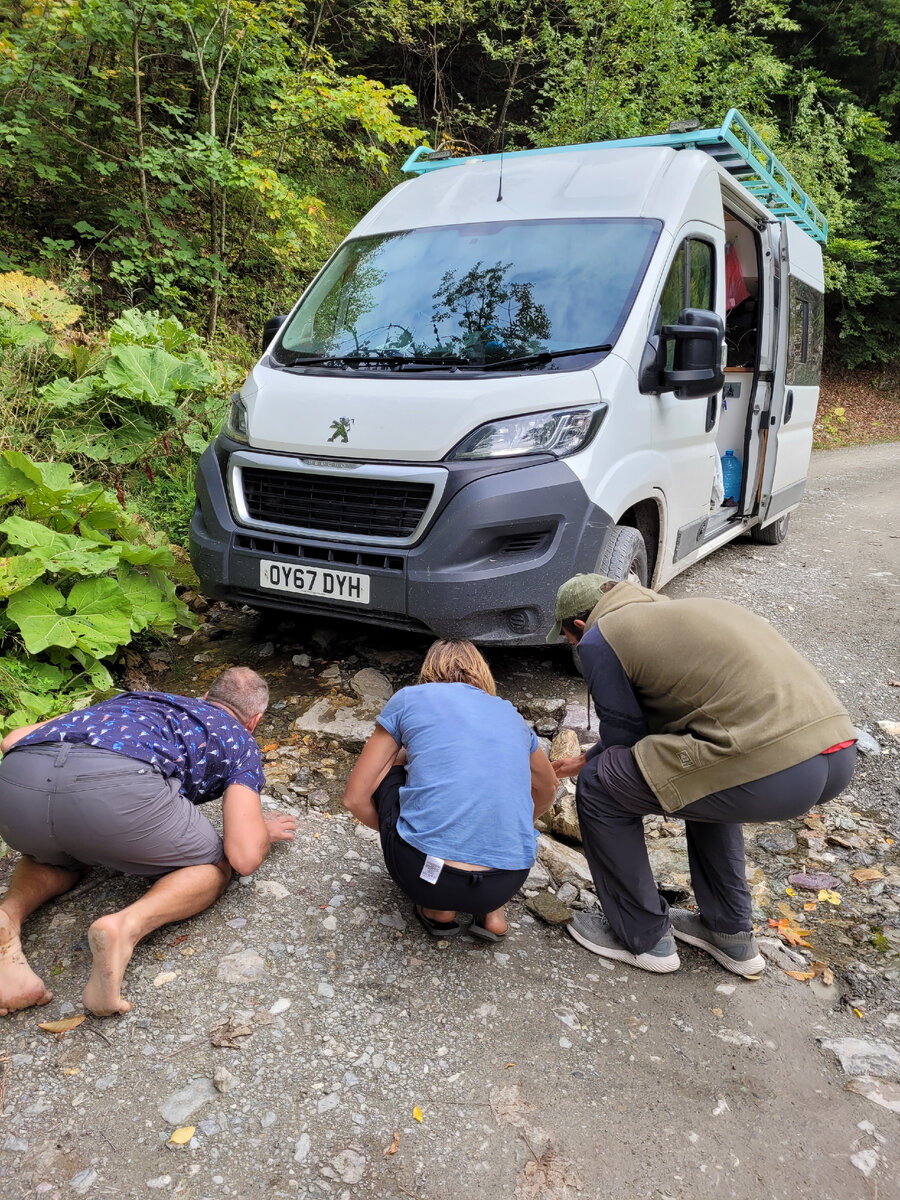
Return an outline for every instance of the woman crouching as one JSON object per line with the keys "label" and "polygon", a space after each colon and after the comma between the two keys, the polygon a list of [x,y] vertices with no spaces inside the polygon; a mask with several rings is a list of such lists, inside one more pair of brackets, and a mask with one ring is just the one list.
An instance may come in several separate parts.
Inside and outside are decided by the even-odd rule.
{"label": "woman crouching", "polygon": [[534,735],[512,704],[496,696],[496,686],[485,659],[471,642],[439,640],[429,648],[416,686],[404,687],[388,701],[349,778],[343,802],[361,823],[379,831],[386,867],[392,879],[414,902],[416,915],[428,932],[443,939],[461,933],[458,912],[474,914],[468,933],[492,942],[506,936],[505,904],[522,885],[535,859],[535,818],[552,807],[558,780]]}

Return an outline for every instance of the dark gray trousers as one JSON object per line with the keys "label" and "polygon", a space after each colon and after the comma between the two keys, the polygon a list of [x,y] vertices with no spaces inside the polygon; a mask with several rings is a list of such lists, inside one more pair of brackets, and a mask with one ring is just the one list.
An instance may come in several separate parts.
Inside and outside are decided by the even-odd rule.
{"label": "dark gray trousers", "polygon": [[[684,820],[693,890],[704,922],[716,932],[733,933],[752,929],[750,896],[746,880],[742,824],[782,820],[797,817],[837,796],[848,784],[855,768],[856,745],[830,754],[820,754],[796,766],[749,783],[714,793],[667,815]],[[643,815],[665,813],[641,774],[630,747],[609,747],[587,764],[578,777],[576,802],[585,852],[604,913],[618,939],[634,954],[652,949],[669,927],[668,903],[657,891],[649,861],[642,822]]]}

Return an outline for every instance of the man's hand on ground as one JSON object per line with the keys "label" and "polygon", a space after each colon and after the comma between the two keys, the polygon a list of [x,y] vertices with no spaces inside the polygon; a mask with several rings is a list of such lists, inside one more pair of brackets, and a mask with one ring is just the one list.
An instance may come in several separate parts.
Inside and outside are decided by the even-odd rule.
{"label": "man's hand on ground", "polygon": [[264,820],[269,837],[270,843],[289,841],[293,841],[297,824],[296,817],[275,812],[266,814]]}
{"label": "man's hand on ground", "polygon": [[583,753],[578,756],[553,760],[551,765],[558,779],[571,778],[575,778],[586,764],[586,755]]}

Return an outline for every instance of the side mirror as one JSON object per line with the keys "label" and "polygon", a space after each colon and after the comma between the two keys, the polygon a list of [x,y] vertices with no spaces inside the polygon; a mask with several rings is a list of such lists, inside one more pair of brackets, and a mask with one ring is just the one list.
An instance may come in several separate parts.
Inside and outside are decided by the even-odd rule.
{"label": "side mirror", "polygon": [[287,314],[281,314],[269,318],[265,321],[261,342],[261,351],[265,351],[283,324],[287,319]]}
{"label": "side mirror", "polygon": [[661,342],[674,341],[673,369],[661,371],[661,390],[673,392],[680,399],[704,397],[720,392],[724,383],[723,356],[724,334],[724,322],[718,314],[708,310],[685,308],[681,312],[678,324],[662,327]]}

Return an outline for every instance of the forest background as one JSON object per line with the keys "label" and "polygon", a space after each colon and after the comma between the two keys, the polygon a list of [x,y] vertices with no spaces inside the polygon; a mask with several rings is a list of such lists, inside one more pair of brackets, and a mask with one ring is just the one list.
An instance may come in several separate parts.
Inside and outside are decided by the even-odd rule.
{"label": "forest background", "polygon": [[[229,393],[256,356],[264,319],[289,308],[329,253],[377,198],[401,179],[398,167],[418,142],[474,153],[660,133],[676,118],[717,126],[730,106],[741,110],[827,215],[828,372],[852,388],[861,379],[897,411],[900,272],[900,0],[314,0],[305,4],[287,0],[0,0],[0,504],[0,693],[1,727],[62,710],[114,685],[109,668],[132,638],[187,620],[172,581],[183,577],[195,458],[221,422]],[[839,435],[844,411],[840,401],[825,412],[825,434]]]}

